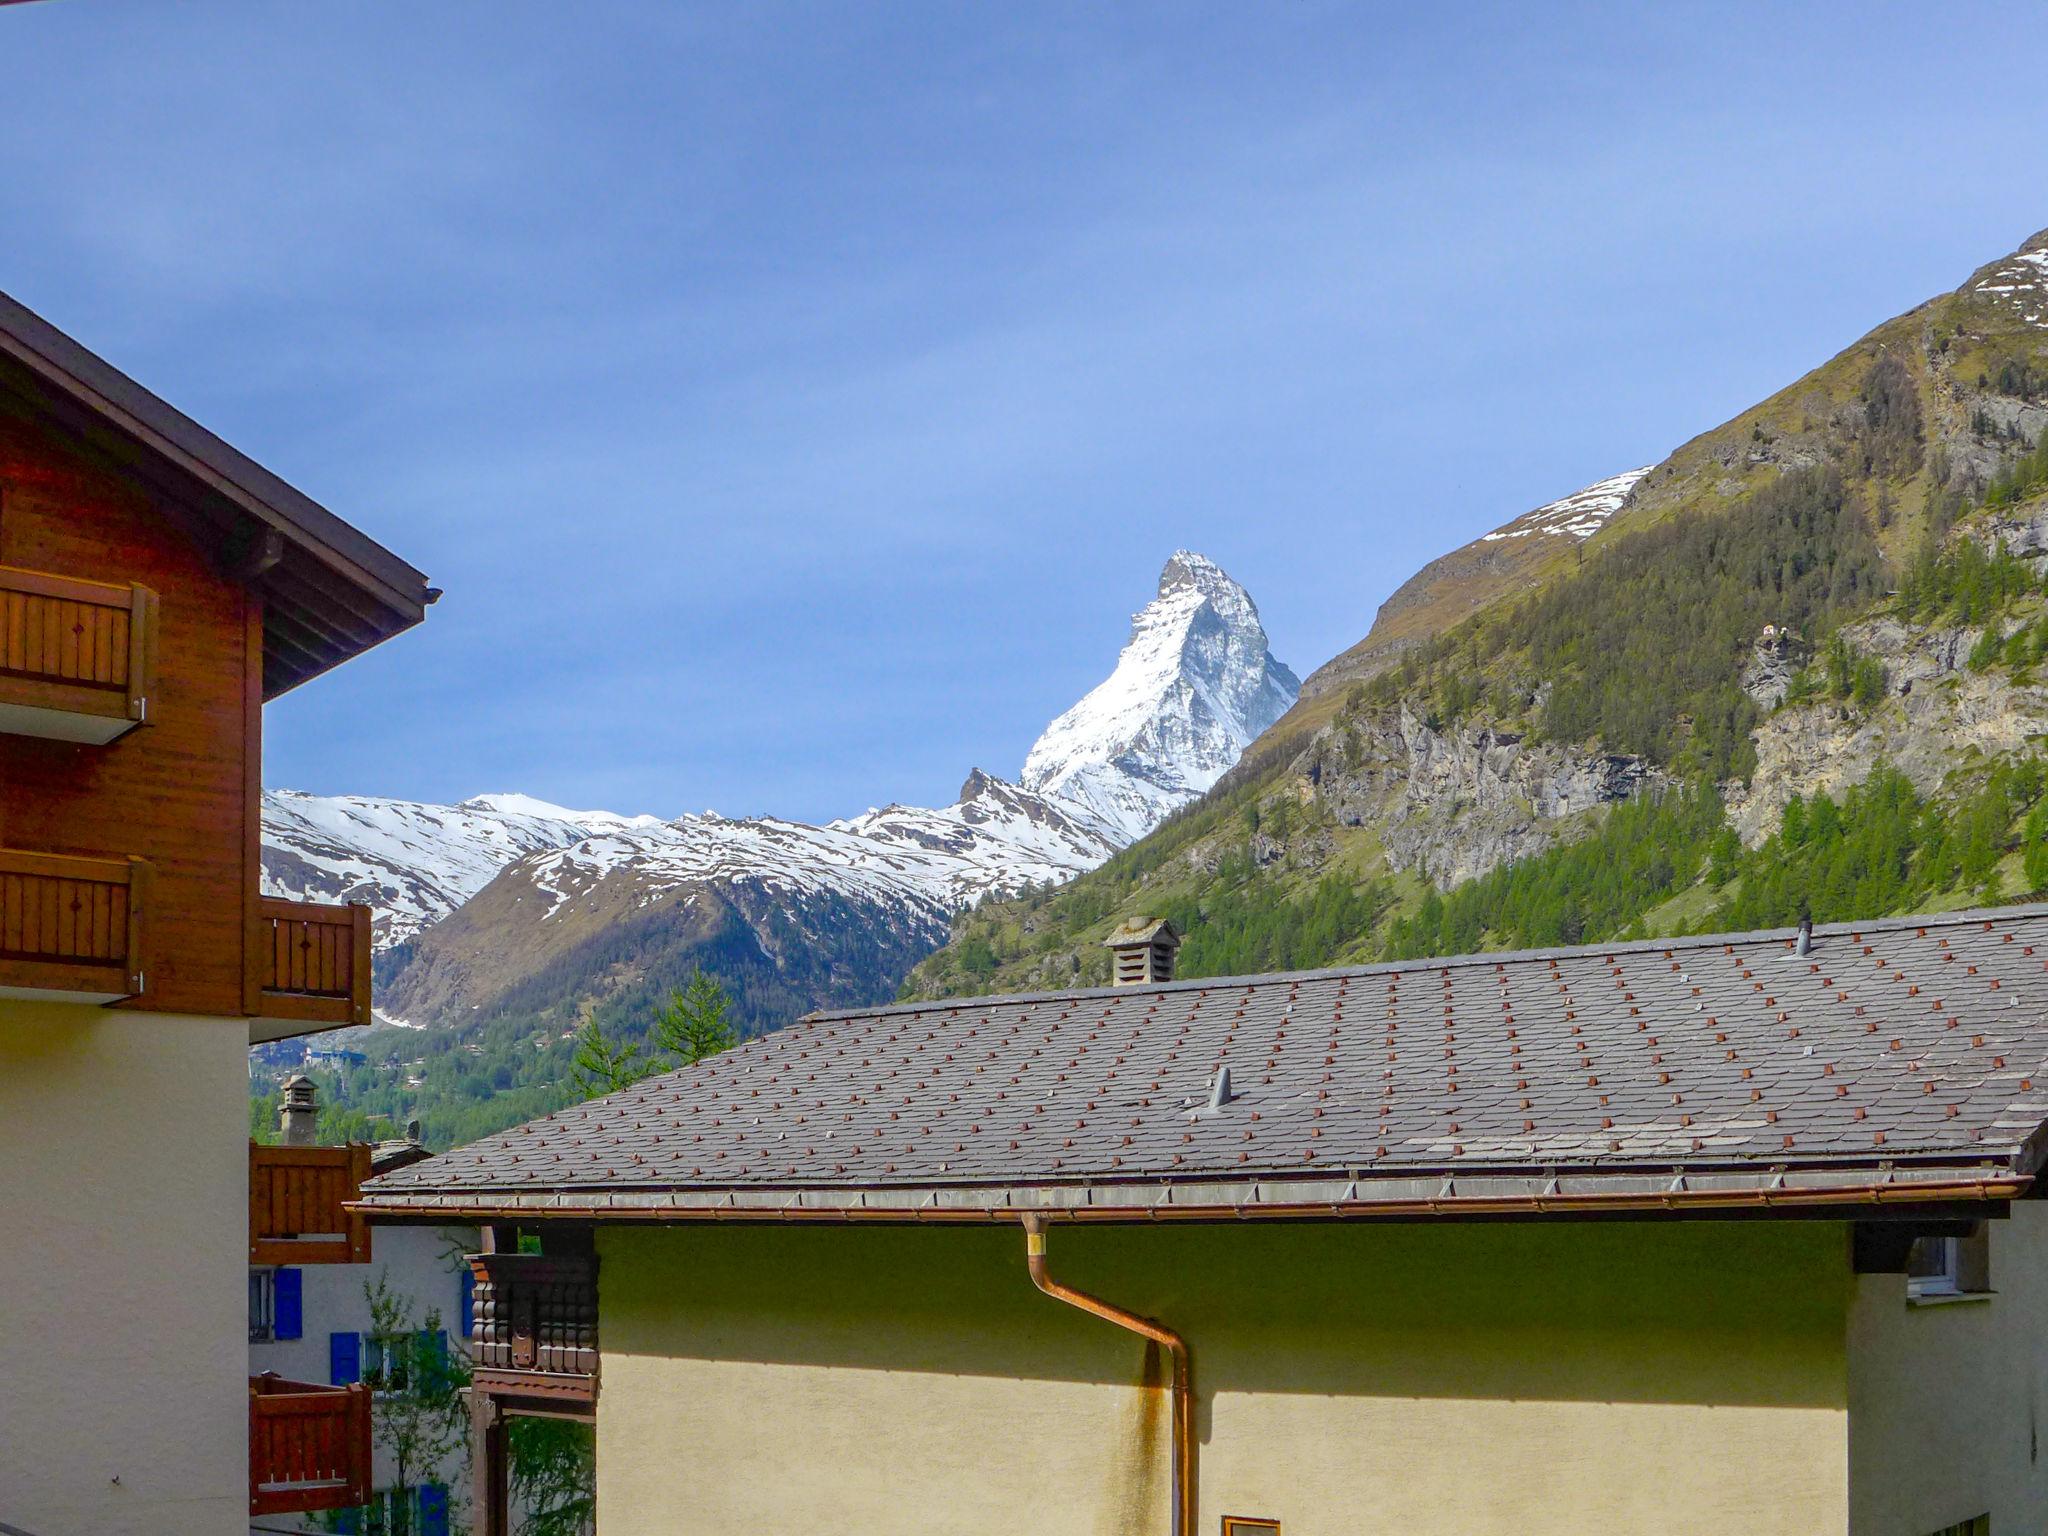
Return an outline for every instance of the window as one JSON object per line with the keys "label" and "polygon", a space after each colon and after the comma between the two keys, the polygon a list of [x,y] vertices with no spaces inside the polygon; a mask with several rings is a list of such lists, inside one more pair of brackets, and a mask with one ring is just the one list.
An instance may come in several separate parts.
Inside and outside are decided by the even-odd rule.
{"label": "window", "polygon": [[346,1536],[449,1536],[449,1498],[446,1486],[428,1483],[413,1489],[383,1489],[375,1491],[366,1506],[341,1512],[334,1525]]}
{"label": "window", "polygon": [[1281,1526],[1277,1520],[1253,1517],[1231,1516],[1225,1515],[1222,1521],[1222,1536],[1280,1536]]}
{"label": "window", "polygon": [[269,1341],[274,1337],[274,1270],[253,1268],[249,1272],[249,1338],[251,1342]]}
{"label": "window", "polygon": [[410,1334],[382,1335],[342,1332],[330,1334],[330,1381],[338,1385],[362,1381],[381,1394],[424,1390],[447,1385],[448,1351],[446,1331],[422,1331]]}
{"label": "window", "polygon": [[249,1272],[249,1337],[252,1342],[299,1339],[302,1335],[302,1272],[295,1268],[252,1268]]}
{"label": "window", "polygon": [[1946,1526],[1929,1536],[1990,1536],[1991,1530],[1990,1517],[1988,1513]]}
{"label": "window", "polygon": [[[1924,1236],[1916,1239],[1907,1255],[1908,1299],[1929,1300],[1990,1293],[1988,1257],[1988,1223],[1979,1223],[1965,1236]],[[1949,1536],[1945,1531],[1935,1536]],[[1967,1526],[1958,1528],[1967,1533]]]}

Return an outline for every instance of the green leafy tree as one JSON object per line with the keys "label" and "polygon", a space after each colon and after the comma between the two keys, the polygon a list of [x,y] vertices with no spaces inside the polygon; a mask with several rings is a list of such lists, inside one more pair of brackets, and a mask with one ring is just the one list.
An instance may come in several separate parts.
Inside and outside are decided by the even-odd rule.
{"label": "green leafy tree", "polygon": [[[373,1437],[392,1470],[391,1497],[385,1536],[414,1536],[418,1489],[452,1460],[467,1466],[469,1451],[469,1424],[466,1394],[470,1374],[465,1351],[449,1342],[437,1309],[417,1310],[412,1299],[392,1288],[383,1269],[363,1285],[370,1316],[364,1379],[377,1391],[372,1413]],[[459,1496],[451,1487],[451,1502]]]}
{"label": "green leafy tree", "polygon": [[592,1536],[595,1530],[594,1455],[594,1427],[584,1422],[513,1416],[508,1423],[507,1442],[511,1506],[524,1514],[518,1526],[519,1536]]}
{"label": "green leafy tree", "polygon": [[673,990],[668,1001],[656,1016],[652,1032],[653,1047],[667,1055],[670,1064],[677,1067],[690,1066],[733,1047],[739,1040],[738,1030],[728,1017],[730,1000],[722,985],[698,967],[685,987]]}

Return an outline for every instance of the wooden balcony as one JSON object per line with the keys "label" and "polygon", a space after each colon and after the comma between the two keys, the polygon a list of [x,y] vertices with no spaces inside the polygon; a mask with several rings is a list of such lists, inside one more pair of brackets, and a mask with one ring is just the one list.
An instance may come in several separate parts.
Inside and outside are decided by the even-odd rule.
{"label": "wooden balcony", "polygon": [[102,1004],[146,993],[151,867],[140,859],[87,858],[0,849],[0,996]]}
{"label": "wooden balcony", "polygon": [[370,1501],[373,1466],[370,1388],[361,1384],[339,1387],[292,1381],[267,1373],[249,1378],[250,1513],[255,1516],[357,1507]]}
{"label": "wooden balcony", "polygon": [[325,1028],[371,1022],[372,909],[364,904],[342,906],[263,897],[257,901],[257,932],[251,948],[253,995],[251,1041],[256,1043]]}
{"label": "wooden balcony", "polygon": [[261,1265],[287,1265],[369,1263],[373,1257],[369,1224],[345,1207],[356,1199],[371,1170],[371,1146],[361,1143],[338,1147],[265,1145],[250,1143],[249,1263]]}
{"label": "wooden balcony", "polygon": [[148,588],[75,579],[0,566],[0,732],[88,744],[104,744],[147,721],[157,637],[157,596]]}
{"label": "wooden balcony", "polygon": [[594,1254],[541,1255],[512,1253],[472,1254],[468,1260],[476,1280],[471,1345],[473,1391],[508,1400],[508,1409],[589,1410],[595,1403],[598,1363],[596,1259]]}

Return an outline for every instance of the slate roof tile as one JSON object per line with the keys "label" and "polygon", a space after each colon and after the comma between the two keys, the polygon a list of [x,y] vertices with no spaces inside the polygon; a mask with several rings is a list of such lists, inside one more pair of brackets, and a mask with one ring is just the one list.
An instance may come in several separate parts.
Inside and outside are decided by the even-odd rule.
{"label": "slate roof tile", "polygon": [[[1386,1178],[1492,1170],[1700,1171],[1922,1160],[2033,1170],[2031,1144],[2048,1116],[2048,907],[1817,927],[1809,956],[1798,956],[1791,932],[1721,936],[1035,996],[961,1000],[813,1016],[720,1056],[370,1181],[372,1207],[509,1197],[808,1189],[850,1192],[977,1185],[1115,1185],[1128,1180],[1294,1179],[1305,1169]],[[1234,1098],[1217,1113],[1204,1109],[1219,1067],[1230,1067]]]}

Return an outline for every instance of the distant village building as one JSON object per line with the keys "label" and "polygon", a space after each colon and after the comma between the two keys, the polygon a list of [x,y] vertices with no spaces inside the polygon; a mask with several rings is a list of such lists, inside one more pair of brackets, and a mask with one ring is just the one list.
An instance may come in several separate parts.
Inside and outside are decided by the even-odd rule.
{"label": "distant village building", "polygon": [[[419,622],[433,596],[421,574],[12,300],[0,299],[0,1035],[0,1523],[41,1536],[220,1536],[277,1500],[305,1510],[347,1493],[357,1479],[347,1454],[367,1422],[362,1394],[323,1389],[319,1401],[249,1381],[242,1369],[242,1274],[258,1242],[291,1241],[299,1254],[362,1252],[369,1233],[341,1210],[356,1170],[346,1149],[276,1149],[276,1188],[307,1196],[257,1215],[246,1107],[250,1044],[369,1020],[369,909],[271,901],[257,889],[263,704]],[[314,1424],[337,1431],[331,1456],[297,1461],[288,1487],[272,1486],[264,1457]]]}
{"label": "distant village building", "polygon": [[2048,907],[1233,979],[1142,980],[1106,989],[820,1014],[708,1061],[372,1180],[364,1207],[375,1223],[486,1222],[476,1315],[480,1536],[502,1533],[504,1416],[533,1410],[594,1417],[604,1536],[1002,1531],[1320,1536],[1366,1530],[1528,1536],[1639,1532],[1892,1536],[2039,1530],[2048,1524],[2048,1474],[2034,1441],[2048,1369],[2048,1216],[2036,1196],[2048,1139]]}
{"label": "distant village building", "polygon": [[[249,1374],[344,1388],[366,1381],[378,1390],[370,1408],[374,1452],[365,1487],[367,1501],[324,1516],[275,1514],[259,1517],[262,1531],[335,1529],[350,1536],[402,1533],[406,1536],[448,1536],[459,1529],[469,1470],[468,1455],[452,1449],[434,1467],[413,1468],[404,1484],[376,1425],[388,1393],[410,1391],[411,1384],[384,1381],[384,1365],[403,1356],[444,1360],[463,1356],[472,1322],[473,1284],[466,1256],[480,1245],[475,1226],[389,1228],[377,1235],[373,1260],[351,1264],[252,1264],[249,1269]],[[300,1075],[284,1085],[280,1118],[284,1145],[311,1145],[317,1109],[312,1081]],[[380,1330],[371,1310],[368,1288],[374,1279],[402,1301],[418,1329],[411,1339]],[[416,1125],[405,1138],[379,1143],[369,1153],[373,1175],[413,1166],[432,1156],[418,1141]]]}

